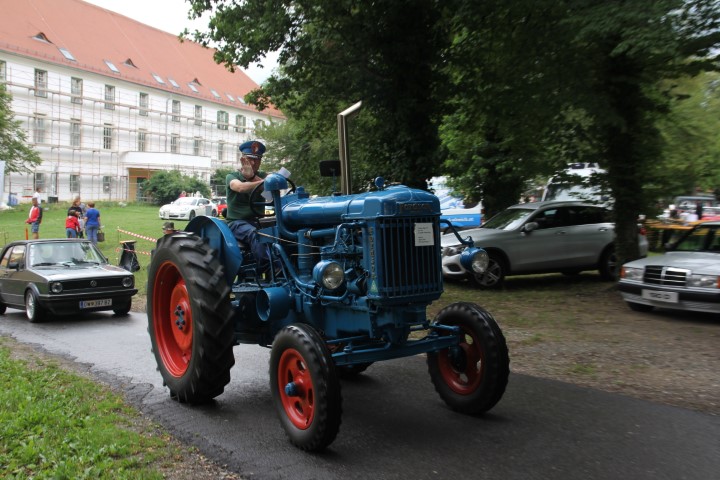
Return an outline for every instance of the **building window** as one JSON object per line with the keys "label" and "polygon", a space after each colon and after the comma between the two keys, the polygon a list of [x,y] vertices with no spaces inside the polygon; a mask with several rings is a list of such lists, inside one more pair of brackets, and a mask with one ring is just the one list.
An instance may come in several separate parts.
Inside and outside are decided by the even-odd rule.
{"label": "building window", "polygon": [[194,120],[195,125],[202,125],[202,106],[199,105],[195,105],[194,111],[194,115],[195,121]]}
{"label": "building window", "polygon": [[146,131],[140,129],[137,133],[137,151],[142,152],[146,151],[146,146],[147,135]]}
{"label": "building window", "polygon": [[108,194],[111,193],[112,177],[110,176],[103,176],[103,181],[102,179],[103,185],[103,192]]}
{"label": "building window", "polygon": [[217,150],[217,160],[219,161],[223,161],[224,157],[225,143],[221,141],[221,142],[218,143]]}
{"label": "building window", "polygon": [[235,131],[241,133],[246,133],[246,117],[243,115],[236,115],[235,120]]}
{"label": "building window", "polygon": [[35,190],[39,189],[44,192],[45,190],[45,174],[36,172],[34,175]]}
{"label": "building window", "polygon": [[83,80],[79,78],[73,77],[71,79],[71,102],[77,104],[82,104],[83,102],[82,95],[83,97]]}
{"label": "building window", "polygon": [[115,106],[115,87],[110,85],[105,85],[105,102],[104,107],[105,109],[114,110]]}
{"label": "building window", "polygon": [[109,150],[113,148],[113,129],[111,124],[105,124],[103,130],[103,149]]}
{"label": "building window", "polygon": [[148,115],[149,103],[149,94],[145,93],[139,93],[139,115],[143,116],[147,116]]}
{"label": "building window", "polygon": [[265,121],[260,119],[256,119],[255,121],[254,119],[254,126],[256,130],[262,128],[266,125]]}
{"label": "building window", "polygon": [[218,129],[224,130],[228,130],[229,116],[228,112],[222,111],[218,111],[217,114],[217,123]]}
{"label": "building window", "polygon": [[179,100],[173,100],[172,103],[172,114],[173,112],[172,121],[175,122],[180,122],[181,104]]}
{"label": "building window", "polygon": [[40,97],[47,97],[48,79],[47,71],[35,69],[35,90],[34,95]]}
{"label": "building window", "polygon": [[175,134],[171,134],[170,145],[170,151],[175,154],[178,153],[179,135]]}
{"label": "building window", "polygon": [[202,155],[201,154],[202,146],[202,139],[196,137],[193,141],[193,155],[198,156]]}
{"label": "building window", "polygon": [[80,192],[80,175],[75,174],[71,174],[70,177],[69,183],[69,187],[71,192]]}
{"label": "building window", "polygon": [[77,119],[71,119],[70,129],[71,127],[70,136],[70,145],[73,147],[81,147],[81,121]]}
{"label": "building window", "polygon": [[33,119],[33,142],[37,144],[41,143],[45,143],[46,136],[45,121],[44,116],[40,115],[36,115]]}
{"label": "building window", "polygon": [[5,61],[0,61],[0,81],[4,81],[3,82],[7,80],[7,65]]}

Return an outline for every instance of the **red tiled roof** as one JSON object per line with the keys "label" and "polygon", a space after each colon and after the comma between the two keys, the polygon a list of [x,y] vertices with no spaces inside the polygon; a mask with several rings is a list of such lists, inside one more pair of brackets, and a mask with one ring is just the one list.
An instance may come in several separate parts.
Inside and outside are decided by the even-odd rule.
{"label": "red tiled roof", "polygon": [[[17,54],[125,80],[130,82],[248,110],[256,110],[251,106],[242,104],[238,99],[259,86],[238,68],[232,73],[213,61],[213,51],[189,40],[182,42],[175,36],[116,13],[79,0],[0,0],[0,49]],[[263,111],[266,115],[283,116],[277,109],[270,108]],[[67,49],[77,61],[70,61],[57,48]],[[187,84],[196,79],[201,83],[195,86],[200,93],[193,92]],[[121,73],[113,73],[106,64],[105,60],[112,62]],[[33,38],[41,32],[52,44]],[[152,73],[159,75],[166,83],[162,86],[153,78]],[[174,88],[168,78],[174,79],[180,88]],[[221,95],[220,100],[212,94],[211,89]],[[235,102],[229,100],[225,94],[233,95]],[[135,67],[125,64],[129,58]]]}

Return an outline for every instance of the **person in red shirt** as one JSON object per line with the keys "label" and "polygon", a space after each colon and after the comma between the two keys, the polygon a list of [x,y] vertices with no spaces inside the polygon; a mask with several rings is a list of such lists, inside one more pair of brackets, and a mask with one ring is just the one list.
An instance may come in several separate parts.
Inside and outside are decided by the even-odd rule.
{"label": "person in red shirt", "polygon": [[66,219],[66,234],[67,238],[78,238],[78,234],[80,230],[79,212],[71,212]]}
{"label": "person in red shirt", "polygon": [[32,206],[30,210],[28,218],[25,223],[31,225],[31,231],[33,239],[39,239],[39,227],[42,220],[42,210],[39,206],[37,198],[33,197],[32,200]]}

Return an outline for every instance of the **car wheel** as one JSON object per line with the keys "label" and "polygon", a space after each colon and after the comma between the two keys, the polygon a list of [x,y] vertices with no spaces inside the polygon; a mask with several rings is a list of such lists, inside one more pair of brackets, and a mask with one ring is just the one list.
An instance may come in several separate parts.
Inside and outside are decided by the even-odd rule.
{"label": "car wheel", "polygon": [[213,218],[218,216],[218,214],[217,210],[212,210],[211,214]]}
{"label": "car wheel", "polygon": [[632,302],[626,302],[629,308],[634,311],[639,312],[649,312],[653,310],[655,308],[651,305],[643,304]]}
{"label": "car wheel", "polygon": [[32,290],[28,290],[25,295],[26,316],[30,322],[35,323],[42,322],[45,318],[45,311],[39,303],[36,295]]}
{"label": "car wheel", "polygon": [[194,219],[196,215],[195,211],[191,211],[188,216],[188,220],[192,220]]}
{"label": "car wheel", "polygon": [[498,253],[490,253],[488,266],[486,271],[481,274],[472,274],[472,278],[479,287],[489,289],[498,288],[503,284],[507,269],[504,259]]}
{"label": "car wheel", "polygon": [[5,304],[1,303],[0,304],[0,315],[3,315],[6,311],[7,308]]}
{"label": "car wheel", "polygon": [[613,246],[609,246],[602,254],[599,267],[599,271],[600,275],[603,280],[612,281],[616,280],[617,272],[617,257]]}

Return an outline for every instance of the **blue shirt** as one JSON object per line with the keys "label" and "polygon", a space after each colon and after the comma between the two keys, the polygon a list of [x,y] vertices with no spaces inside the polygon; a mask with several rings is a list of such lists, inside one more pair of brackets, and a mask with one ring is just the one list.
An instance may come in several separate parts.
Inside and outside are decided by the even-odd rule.
{"label": "blue shirt", "polygon": [[89,208],[85,214],[86,221],[85,226],[100,226],[99,219],[100,213],[97,209],[93,208]]}

